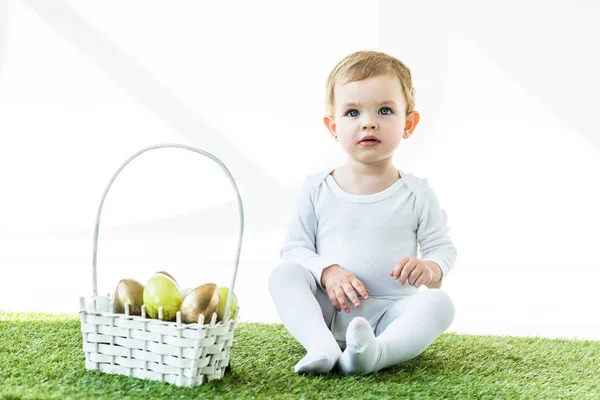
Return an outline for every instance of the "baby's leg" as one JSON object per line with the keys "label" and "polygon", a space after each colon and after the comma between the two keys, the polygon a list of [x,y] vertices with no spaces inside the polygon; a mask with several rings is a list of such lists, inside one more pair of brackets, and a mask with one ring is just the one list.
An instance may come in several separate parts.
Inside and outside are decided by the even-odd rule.
{"label": "baby's leg", "polygon": [[428,289],[406,298],[396,301],[386,312],[380,320],[374,333],[364,318],[357,318],[352,321],[347,331],[347,342],[348,346],[340,359],[340,366],[343,373],[369,373],[413,359],[420,354],[436,340],[451,324],[454,318],[454,306],[450,297],[444,292],[438,289]]}
{"label": "baby's leg", "polygon": [[288,331],[306,350],[308,354],[295,365],[295,373],[328,373],[335,365],[341,353],[340,348],[329,328],[335,310],[326,293],[318,287],[314,278],[310,272],[298,263],[287,262],[279,265],[270,273],[268,285],[269,292],[281,320]]}

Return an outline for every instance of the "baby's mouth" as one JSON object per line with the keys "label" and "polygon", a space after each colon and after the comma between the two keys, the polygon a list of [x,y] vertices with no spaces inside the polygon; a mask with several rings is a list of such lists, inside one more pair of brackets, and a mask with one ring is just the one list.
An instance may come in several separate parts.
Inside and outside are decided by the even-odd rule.
{"label": "baby's mouth", "polygon": [[364,143],[378,143],[380,142],[378,138],[372,135],[369,135],[364,137],[360,140],[359,144]]}
{"label": "baby's mouth", "polygon": [[377,139],[368,139],[368,138],[360,141],[359,144],[360,145],[364,147],[370,147],[375,146],[381,142]]}

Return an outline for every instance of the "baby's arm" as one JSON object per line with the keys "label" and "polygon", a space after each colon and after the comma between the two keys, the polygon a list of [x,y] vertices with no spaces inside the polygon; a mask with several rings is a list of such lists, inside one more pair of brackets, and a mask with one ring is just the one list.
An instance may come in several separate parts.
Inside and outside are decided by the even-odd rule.
{"label": "baby's arm", "polygon": [[430,266],[434,273],[433,280],[425,286],[432,288],[440,288],[443,280],[453,266],[457,255],[457,251],[449,235],[449,229],[447,225],[447,214],[440,206],[438,198],[431,188],[427,184],[420,196],[420,214],[417,232],[417,238],[421,251],[421,259]]}
{"label": "baby's arm", "polygon": [[313,193],[313,186],[309,176],[305,181],[299,197],[292,217],[289,223],[286,235],[280,254],[282,261],[295,261],[307,268],[315,278],[319,286],[325,291],[321,281],[322,270],[330,266],[336,264],[335,260],[329,260],[317,254],[316,245],[317,222],[312,195]]}

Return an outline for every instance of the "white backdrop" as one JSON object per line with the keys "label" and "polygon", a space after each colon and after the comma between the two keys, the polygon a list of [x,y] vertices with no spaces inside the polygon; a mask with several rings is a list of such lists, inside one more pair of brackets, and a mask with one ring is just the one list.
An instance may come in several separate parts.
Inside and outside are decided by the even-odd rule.
{"label": "white backdrop", "polygon": [[[598,180],[600,169],[599,58],[600,32],[593,20],[599,8],[577,0],[565,10],[542,2],[509,0],[495,5],[473,1],[381,1],[225,2],[86,2],[47,0],[0,0],[0,171],[2,191],[0,198],[0,310],[77,311],[79,295],[90,296],[93,225],[103,189],[120,164],[141,148],[158,143],[183,143],[211,152],[227,165],[237,182],[244,202],[246,228],[236,286],[244,320],[280,322],[266,290],[268,273],[279,261],[279,248],[301,184],[307,174],[338,166],[345,158],[322,124],[325,79],[335,64],[348,53],[365,48],[386,51],[407,63],[413,74],[421,122],[411,139],[402,143],[394,161],[400,169],[428,178],[449,216],[449,227],[460,256],[444,288],[455,300],[457,314],[451,332],[600,338],[599,296],[594,284],[600,277],[600,254],[596,250],[600,220]],[[118,177],[105,203],[100,233],[98,266],[101,293],[111,292],[119,279],[128,276],[144,281],[157,269],[169,270],[186,287],[213,280],[224,286],[230,282],[237,241],[237,211],[231,186],[216,164],[191,152],[163,148],[140,156]]]}

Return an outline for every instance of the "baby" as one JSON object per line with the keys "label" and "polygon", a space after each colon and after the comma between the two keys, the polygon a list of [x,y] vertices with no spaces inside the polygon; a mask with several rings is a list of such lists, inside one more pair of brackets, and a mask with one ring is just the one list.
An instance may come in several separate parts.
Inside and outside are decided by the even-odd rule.
{"label": "baby", "polygon": [[[310,175],[306,178],[281,250],[282,263],[271,272],[268,285],[271,298],[286,329],[308,352],[295,366],[295,373],[325,374],[337,367],[344,374],[354,373],[367,374],[415,358],[434,342],[451,324],[455,316],[452,299],[440,289],[455,261],[457,252],[448,233],[447,218],[427,180],[397,169],[393,164],[393,156],[401,141],[410,137],[419,122],[410,70],[398,59],[378,51],[359,51],[347,56],[334,67],[327,80],[325,126],[348,156],[346,163],[333,170]],[[418,245],[422,256],[416,258]],[[422,285],[429,289],[420,291]]]}

